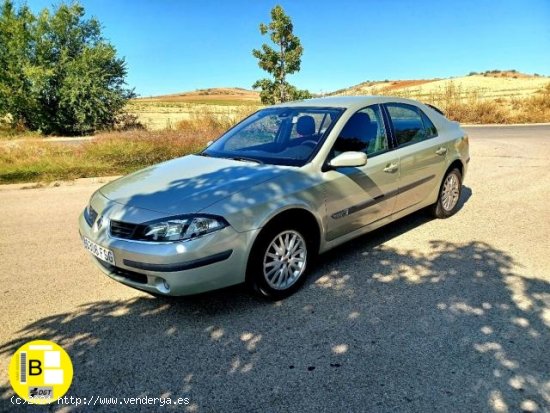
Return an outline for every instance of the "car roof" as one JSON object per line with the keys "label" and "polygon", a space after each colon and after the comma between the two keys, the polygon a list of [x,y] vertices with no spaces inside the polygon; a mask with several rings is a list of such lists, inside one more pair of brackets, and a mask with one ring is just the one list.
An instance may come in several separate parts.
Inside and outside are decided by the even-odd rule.
{"label": "car roof", "polygon": [[414,100],[389,96],[375,95],[370,96],[334,96],[302,100],[300,101],[286,102],[275,105],[276,106],[286,107],[290,106],[313,107],[335,107],[348,108],[363,107],[372,104],[390,102],[399,102],[417,105],[421,105],[421,103]]}
{"label": "car roof", "polygon": [[390,102],[411,104],[420,108],[429,115],[432,120],[436,122],[438,127],[441,127],[450,121],[445,116],[426,105],[416,100],[390,96],[374,95],[368,96],[334,96],[309,99],[298,101],[280,103],[272,107],[311,107],[342,108],[354,111],[359,110],[367,106],[374,104],[388,103]]}

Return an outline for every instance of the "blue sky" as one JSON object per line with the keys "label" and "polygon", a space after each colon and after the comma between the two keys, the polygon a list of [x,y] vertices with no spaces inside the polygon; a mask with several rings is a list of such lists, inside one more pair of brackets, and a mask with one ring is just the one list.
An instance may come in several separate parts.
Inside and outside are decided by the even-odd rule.
{"label": "blue sky", "polygon": [[[469,0],[455,1],[433,0],[305,0],[283,1],[257,0],[80,0],[89,15],[97,17],[104,27],[103,33],[126,59],[128,67],[128,83],[142,96],[170,93],[211,87],[234,86],[249,88],[255,80],[265,76],[250,52],[269,39],[260,35],[258,27],[260,22],[268,22],[270,9],[280,3],[293,20],[296,34],[300,37],[305,50],[300,73],[288,77],[291,83],[316,93],[346,87],[368,80],[433,78],[464,75],[471,71],[495,69],[515,69],[523,72],[550,75],[550,0]],[[35,11],[59,2],[50,0],[27,0],[27,4]]]}

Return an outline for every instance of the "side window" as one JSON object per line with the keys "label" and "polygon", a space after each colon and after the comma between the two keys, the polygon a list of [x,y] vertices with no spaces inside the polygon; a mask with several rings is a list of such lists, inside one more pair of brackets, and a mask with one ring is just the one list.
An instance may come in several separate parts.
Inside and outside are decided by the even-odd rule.
{"label": "side window", "polygon": [[437,129],[435,127],[433,123],[429,118],[424,112],[420,110],[420,112],[422,116],[424,127],[426,131],[426,138],[430,138],[435,137],[438,135]]}
{"label": "side window", "polygon": [[423,120],[418,110],[413,106],[405,104],[394,103],[385,104],[386,106],[392,122],[398,146],[402,146],[407,144],[419,142],[427,138],[427,134],[424,128]]}
{"label": "side window", "polygon": [[333,148],[333,156],[339,155],[340,153],[348,151],[359,151],[364,152],[368,155],[379,153],[388,149],[388,144],[383,121],[379,105],[373,105],[354,113],[343,128]]}

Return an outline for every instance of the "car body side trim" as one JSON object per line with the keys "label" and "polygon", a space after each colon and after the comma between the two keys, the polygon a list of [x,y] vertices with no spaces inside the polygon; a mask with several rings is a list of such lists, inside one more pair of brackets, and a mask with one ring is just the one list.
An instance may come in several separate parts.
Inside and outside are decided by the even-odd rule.
{"label": "car body side trim", "polygon": [[165,272],[174,272],[188,270],[208,265],[228,259],[234,251],[232,250],[228,250],[223,252],[212,255],[202,258],[185,262],[173,264],[156,264],[139,262],[125,259],[123,261],[124,265],[135,268],[148,271]]}
{"label": "car body side trim", "polygon": [[426,177],[402,187],[384,194],[378,195],[373,198],[359,204],[357,204],[343,210],[337,212],[331,215],[331,218],[335,219],[339,219],[357,212],[374,205],[382,201],[382,200],[386,200],[405,192],[425,183],[426,183],[435,178],[435,175],[431,175]]}

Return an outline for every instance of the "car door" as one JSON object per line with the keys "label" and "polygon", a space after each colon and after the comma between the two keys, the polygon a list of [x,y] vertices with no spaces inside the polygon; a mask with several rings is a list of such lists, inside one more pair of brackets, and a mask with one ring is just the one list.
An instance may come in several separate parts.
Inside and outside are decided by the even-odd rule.
{"label": "car door", "polygon": [[389,116],[396,154],[399,158],[400,175],[399,182],[399,189],[395,205],[395,212],[399,212],[422,202],[432,193],[435,187],[439,186],[446,160],[446,149],[443,144],[442,138],[438,136],[436,128],[428,117],[417,106],[400,103],[386,103],[384,106]]}
{"label": "car door", "polygon": [[323,175],[326,197],[327,223],[327,240],[329,241],[373,223],[393,213],[398,184],[399,158],[390,148],[387,129],[385,125],[382,109],[379,105],[372,105],[360,110],[353,115],[342,129],[332,149],[327,161],[346,151],[361,151],[367,153],[367,164],[362,167],[346,167],[327,170]]}

